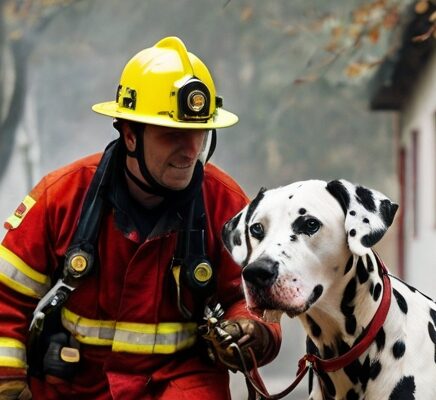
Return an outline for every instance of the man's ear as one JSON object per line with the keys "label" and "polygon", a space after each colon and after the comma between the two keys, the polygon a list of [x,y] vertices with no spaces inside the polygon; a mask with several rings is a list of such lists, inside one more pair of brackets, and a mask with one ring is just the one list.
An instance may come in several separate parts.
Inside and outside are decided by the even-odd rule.
{"label": "man's ear", "polygon": [[127,150],[129,154],[133,154],[135,151],[136,147],[137,139],[136,135],[131,126],[127,121],[121,121],[120,124],[120,131]]}
{"label": "man's ear", "polygon": [[345,214],[344,228],[347,235],[347,239],[348,245],[352,253],[359,256],[369,253],[371,248],[382,238],[393,221],[398,205],[394,203],[382,193],[359,185],[355,185],[345,180],[341,179],[332,181],[327,183],[326,189],[339,203]]}

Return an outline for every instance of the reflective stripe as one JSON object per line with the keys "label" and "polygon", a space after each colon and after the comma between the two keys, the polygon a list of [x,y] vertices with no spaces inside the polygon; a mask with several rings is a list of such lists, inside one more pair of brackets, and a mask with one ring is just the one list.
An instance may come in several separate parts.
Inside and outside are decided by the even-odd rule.
{"label": "reflective stripe", "polygon": [[49,277],[36,271],[29,266],[22,260],[12,252],[2,245],[0,245],[0,282],[14,290],[25,295],[36,298],[42,298],[49,289],[50,287],[50,281]]}
{"label": "reflective stripe", "polygon": [[26,368],[26,352],[25,345],[21,342],[17,340],[9,338],[0,337],[0,366],[5,367]]}
{"label": "reflective stripe", "polygon": [[155,353],[162,354],[169,354],[192,346],[196,340],[197,323],[174,323],[142,324],[117,322],[116,329],[112,350],[118,352],[142,353],[149,354]]}
{"label": "reflective stripe", "polygon": [[118,352],[123,352],[147,354],[169,354],[190,347],[195,343],[197,335],[197,323],[171,323],[147,324],[94,320],[82,317],[63,307],[62,312],[62,322],[65,328],[71,332],[76,339],[80,342],[93,345],[112,345],[112,350]]}
{"label": "reflective stripe", "polygon": [[108,346],[112,345],[115,329],[116,321],[110,321],[94,320],[82,317],[63,307],[61,314],[62,323],[65,328],[72,333],[72,334],[79,342],[87,344],[96,345]]}

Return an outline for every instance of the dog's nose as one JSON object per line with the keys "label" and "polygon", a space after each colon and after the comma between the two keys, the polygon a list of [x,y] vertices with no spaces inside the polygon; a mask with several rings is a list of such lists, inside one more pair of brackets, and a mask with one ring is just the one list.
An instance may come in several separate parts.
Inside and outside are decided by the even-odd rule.
{"label": "dog's nose", "polygon": [[242,273],[245,281],[246,281],[257,287],[265,288],[272,285],[276,279],[278,275],[278,262],[275,262],[269,259],[259,259],[249,264],[243,269]]}

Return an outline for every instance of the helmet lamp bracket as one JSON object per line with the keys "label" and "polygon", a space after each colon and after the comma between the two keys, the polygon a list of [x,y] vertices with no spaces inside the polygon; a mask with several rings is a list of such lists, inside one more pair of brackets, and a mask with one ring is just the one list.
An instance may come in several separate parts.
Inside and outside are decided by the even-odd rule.
{"label": "helmet lamp bracket", "polygon": [[206,121],[210,115],[210,93],[206,85],[198,79],[194,77],[187,80],[177,91],[177,106],[178,114],[177,116],[180,121],[185,121],[194,120],[199,121],[203,120]]}

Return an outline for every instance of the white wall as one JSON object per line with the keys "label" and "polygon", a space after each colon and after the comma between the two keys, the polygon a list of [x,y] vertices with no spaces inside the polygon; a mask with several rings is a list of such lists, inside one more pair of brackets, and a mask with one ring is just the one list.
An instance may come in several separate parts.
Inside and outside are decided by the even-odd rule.
{"label": "white wall", "polygon": [[[436,298],[436,200],[435,196],[436,188],[436,145],[435,141],[436,131],[436,52],[421,76],[418,84],[402,116],[401,143],[407,148],[406,165],[405,246],[405,277],[408,282],[433,298]],[[412,135],[414,131],[418,132],[418,158],[417,215],[417,231],[415,236],[413,230],[413,200],[415,195],[412,189],[413,174],[412,161]]]}

